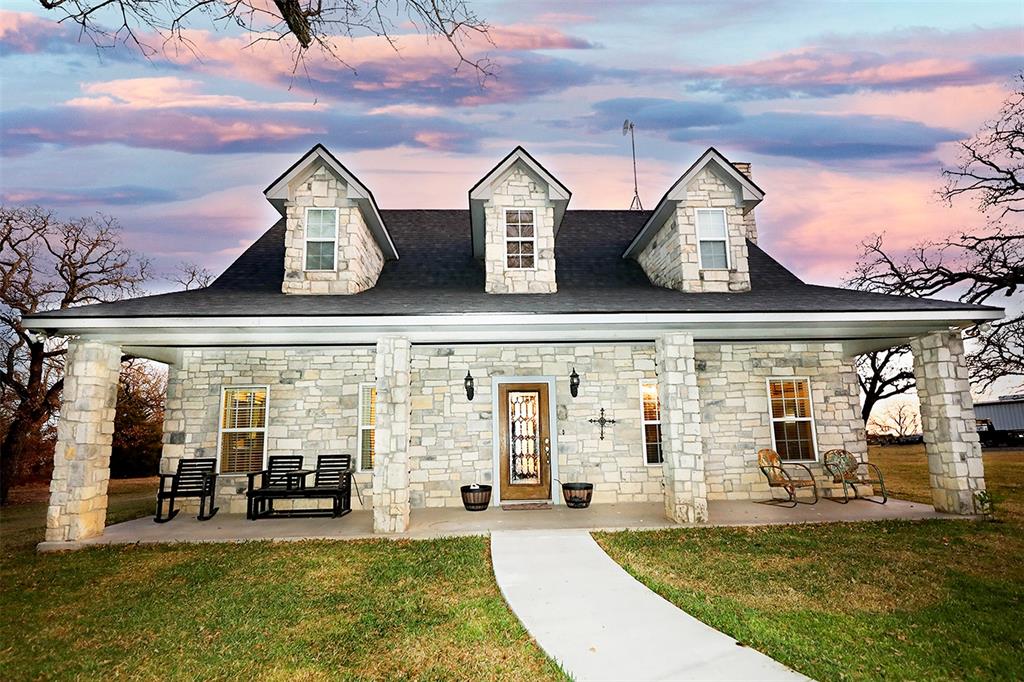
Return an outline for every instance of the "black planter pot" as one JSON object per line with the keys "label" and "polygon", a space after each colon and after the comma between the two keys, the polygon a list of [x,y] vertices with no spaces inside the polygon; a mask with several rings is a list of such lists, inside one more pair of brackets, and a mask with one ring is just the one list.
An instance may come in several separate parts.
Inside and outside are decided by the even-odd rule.
{"label": "black planter pot", "polygon": [[480,511],[484,511],[489,507],[492,488],[490,485],[468,485],[460,487],[463,504],[466,510],[471,512]]}
{"label": "black planter pot", "polygon": [[580,509],[589,507],[592,497],[594,484],[583,482],[570,482],[562,484],[563,497],[567,507]]}

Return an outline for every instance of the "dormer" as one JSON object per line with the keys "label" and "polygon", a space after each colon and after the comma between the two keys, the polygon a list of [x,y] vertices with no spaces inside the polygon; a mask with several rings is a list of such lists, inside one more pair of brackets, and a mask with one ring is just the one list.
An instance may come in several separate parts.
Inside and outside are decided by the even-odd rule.
{"label": "dormer", "polygon": [[385,260],[397,260],[398,253],[387,231],[372,193],[324,147],[318,144],[269,186],[263,194],[286,220],[284,276],[282,291],[287,294],[355,294],[375,286]]}
{"label": "dormer", "polygon": [[757,234],[753,211],[765,194],[751,179],[749,164],[733,164],[713,148],[709,148],[672,186],[655,208],[651,216],[623,254],[623,258],[633,258],[638,261],[653,284],[685,292],[743,292],[751,289],[748,257],[747,240],[757,243]]}
{"label": "dormer", "polygon": [[557,289],[555,255],[555,239],[571,195],[570,191],[554,177],[522,147],[518,146],[474,186],[469,192],[470,213],[474,256],[484,261],[486,276],[486,292],[496,294],[555,293]]}

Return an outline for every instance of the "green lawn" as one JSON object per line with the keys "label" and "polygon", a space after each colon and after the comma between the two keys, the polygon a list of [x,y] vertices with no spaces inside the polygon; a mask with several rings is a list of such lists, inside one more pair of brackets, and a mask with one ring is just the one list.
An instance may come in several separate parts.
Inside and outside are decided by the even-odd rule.
{"label": "green lawn", "polygon": [[[597,539],[613,558],[654,590],[698,618],[807,675],[823,680],[836,679],[1024,679],[1024,634],[1021,627],[1024,598],[1024,451],[986,454],[986,474],[997,505],[998,522],[945,521],[815,525],[762,528],[717,528],[602,534]],[[886,473],[894,495],[928,501],[927,474],[922,447],[874,449],[870,456]]]}
{"label": "green lawn", "polygon": [[[42,536],[45,501],[31,501],[6,507],[0,513],[0,574],[0,677],[6,680],[126,677],[156,679],[393,679],[454,680],[477,679],[526,680],[564,679],[562,673],[539,650],[503,602],[493,578],[486,538],[416,541],[319,542],[100,548],[59,555],[36,555],[32,547]],[[115,482],[111,497],[112,521],[152,514],[152,483]]]}

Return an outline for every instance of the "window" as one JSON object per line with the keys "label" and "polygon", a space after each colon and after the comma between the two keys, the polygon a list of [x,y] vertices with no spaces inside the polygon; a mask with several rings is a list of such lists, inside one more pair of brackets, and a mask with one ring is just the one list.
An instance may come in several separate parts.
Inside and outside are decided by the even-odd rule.
{"label": "window", "polygon": [[306,217],[305,250],[305,270],[310,271],[335,271],[335,262],[337,247],[337,208],[307,208]]}
{"label": "window", "polygon": [[816,460],[815,433],[809,381],[805,378],[768,379],[773,446],[783,460]]}
{"label": "window", "polygon": [[661,444],[660,402],[657,381],[641,380],[642,440],[644,449],[645,463],[649,465],[657,465],[662,463],[663,459]]}
{"label": "window", "polygon": [[697,209],[696,214],[697,229],[699,246],[699,260],[701,269],[729,269],[729,252],[728,233],[725,209]]}
{"label": "window", "polygon": [[242,473],[263,470],[266,450],[266,432],[268,397],[269,388],[265,387],[231,387],[223,389],[222,408],[219,443],[220,447],[219,460],[221,473]]}
{"label": "window", "polygon": [[359,427],[358,431],[359,441],[359,471],[372,471],[374,467],[375,450],[376,384],[368,382],[359,384],[359,412],[358,419]]}
{"label": "window", "polygon": [[525,210],[505,210],[505,216],[507,269],[533,269],[535,265],[535,236],[534,213],[533,209]]}

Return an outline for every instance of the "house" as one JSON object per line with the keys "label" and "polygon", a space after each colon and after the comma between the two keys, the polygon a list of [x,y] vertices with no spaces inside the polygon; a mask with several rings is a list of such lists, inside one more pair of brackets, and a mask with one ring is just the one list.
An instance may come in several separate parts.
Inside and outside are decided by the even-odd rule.
{"label": "house", "polygon": [[77,541],[103,532],[118,367],[122,354],[159,360],[170,366],[162,469],[172,471],[179,458],[217,456],[220,469],[218,503],[228,512],[243,511],[245,472],[262,468],[268,455],[280,453],[351,453],[358,459],[356,506],[372,507],[376,532],[401,534],[420,507],[458,506],[460,485],[493,482],[495,505],[559,500],[559,480],[595,483],[594,504],[663,501],[667,517],[678,522],[706,521],[708,499],[765,499],[770,493],[756,461],[757,449],[769,447],[821,474],[820,454],[838,446],[866,456],[854,355],[909,342],[913,349],[936,509],[970,514],[985,483],[959,329],[1003,314],[999,308],[873,294],[805,283],[758,247],[757,207],[766,197],[745,166],[709,148],[675,181],[652,211],[576,210],[568,186],[519,146],[468,189],[468,206],[454,210],[384,210],[364,183],[319,144],[303,156],[263,192],[282,216],[209,287],[39,314],[25,321],[36,333],[71,337],[47,527],[48,542]]}

